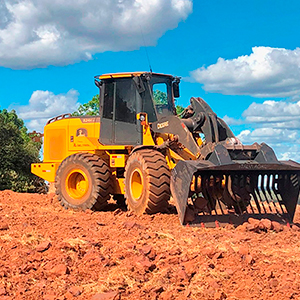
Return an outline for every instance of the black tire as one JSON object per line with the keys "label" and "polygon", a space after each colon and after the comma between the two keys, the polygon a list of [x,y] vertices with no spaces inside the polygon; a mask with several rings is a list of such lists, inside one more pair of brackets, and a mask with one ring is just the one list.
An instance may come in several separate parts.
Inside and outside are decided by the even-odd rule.
{"label": "black tire", "polygon": [[76,210],[83,210],[90,209],[97,210],[101,209],[107,205],[107,200],[109,199],[112,185],[111,180],[111,173],[107,163],[94,154],[86,153],[79,153],[67,157],[60,165],[57,171],[55,182],[56,193],[62,206]]}
{"label": "black tire", "polygon": [[165,158],[160,152],[150,149],[145,149],[133,153],[128,159],[125,169],[125,196],[128,209],[138,214],[146,213],[151,214],[165,211],[170,197],[170,171]]}

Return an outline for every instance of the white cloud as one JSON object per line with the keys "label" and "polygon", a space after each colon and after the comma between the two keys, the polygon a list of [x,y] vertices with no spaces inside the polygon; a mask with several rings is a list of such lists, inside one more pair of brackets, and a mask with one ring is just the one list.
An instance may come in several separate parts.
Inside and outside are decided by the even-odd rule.
{"label": "white cloud", "polygon": [[278,153],[278,159],[281,160],[289,160],[291,159],[297,162],[300,162],[300,153],[299,148],[300,150],[300,145],[299,144],[295,145],[286,146],[279,145],[277,149]]}
{"label": "white cloud", "polygon": [[271,100],[267,100],[260,104],[254,102],[243,112],[243,116],[247,123],[272,123],[271,125],[273,128],[300,129],[300,101],[296,102],[278,101]]}
{"label": "white cloud", "polygon": [[211,65],[207,67],[201,67],[191,73],[192,77],[198,82],[203,84],[206,91],[214,92],[231,95],[251,95],[257,97],[288,97],[300,94],[300,47],[294,50],[290,50],[282,48],[260,47],[253,47],[250,55],[239,56],[239,58],[227,60],[219,58],[216,64]]}
{"label": "white cloud", "polygon": [[67,113],[71,113],[77,109],[79,105],[78,101],[78,92],[74,90],[70,90],[65,94],[60,94],[56,95],[49,91],[45,91],[37,90],[32,94],[28,105],[24,106],[20,106],[15,108],[20,118],[24,120],[29,131],[36,131],[43,132],[43,129],[46,123],[50,118],[63,114]]}
{"label": "white cloud", "polygon": [[300,145],[299,141],[300,139],[299,130],[280,129],[276,129],[268,127],[259,127],[259,128],[248,130],[242,130],[240,134],[236,136],[245,144],[251,144],[256,142],[260,144],[261,143],[265,143],[269,145],[273,149],[279,160],[287,160],[291,159],[300,162]]}
{"label": "white cloud", "polygon": [[123,51],[137,49],[144,44],[141,32],[143,32],[147,45],[154,45],[158,39],[169,29],[176,28],[179,22],[186,19],[192,11],[192,0],[72,0],[18,0],[0,0],[0,66],[8,67],[16,69],[42,67],[49,65],[64,65],[78,61],[91,59],[93,54],[108,51]]}
{"label": "white cloud", "polygon": [[273,148],[279,159],[285,160],[290,159],[300,161],[300,101],[294,102],[268,100],[261,103],[254,102],[242,113],[242,119],[236,120],[227,116],[223,117],[225,121],[229,120],[229,124],[236,125],[242,125],[248,127],[248,129],[241,130],[237,137],[245,144],[251,144],[255,142],[260,143],[264,142]]}
{"label": "white cloud", "polygon": [[222,118],[226,123],[226,124],[230,126],[231,125],[241,125],[243,122],[243,120],[239,119],[235,119],[226,115]]}
{"label": "white cloud", "polygon": [[290,143],[297,142],[297,131],[295,130],[281,129],[276,129],[268,127],[260,127],[262,128],[257,128],[251,131],[249,130],[244,130],[237,136],[243,143],[247,143],[247,144],[256,142],[261,143],[263,142],[269,144],[267,143],[274,144],[279,142],[282,143],[286,142]]}

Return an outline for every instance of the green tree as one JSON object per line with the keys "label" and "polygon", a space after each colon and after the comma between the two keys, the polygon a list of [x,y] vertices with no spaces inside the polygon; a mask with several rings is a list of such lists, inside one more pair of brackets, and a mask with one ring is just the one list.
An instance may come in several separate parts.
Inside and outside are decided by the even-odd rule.
{"label": "green tree", "polygon": [[154,103],[159,105],[162,104],[162,105],[164,104],[168,104],[167,94],[166,93],[159,90],[157,90],[153,92],[153,95]]}
{"label": "green tree", "polygon": [[180,105],[176,105],[176,112],[178,116],[180,116],[184,110],[185,108],[184,107]]}
{"label": "green tree", "polygon": [[72,113],[73,116],[89,115],[93,116],[95,115],[99,115],[99,95],[95,95],[90,101],[86,103],[79,106],[78,110]]}
{"label": "green tree", "polygon": [[0,111],[0,190],[8,189],[19,192],[36,192],[39,187],[45,187],[44,181],[39,180],[36,176],[31,173],[30,167],[31,163],[38,162],[40,161],[39,157],[39,153],[42,143],[41,141],[33,141],[27,132],[27,128],[24,126],[24,122],[19,118],[14,110],[10,111],[10,112],[5,109]]}

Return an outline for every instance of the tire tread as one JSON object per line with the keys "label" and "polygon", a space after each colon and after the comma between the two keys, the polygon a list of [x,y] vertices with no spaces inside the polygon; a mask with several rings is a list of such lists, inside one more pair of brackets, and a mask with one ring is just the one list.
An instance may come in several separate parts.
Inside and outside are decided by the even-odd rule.
{"label": "tire tread", "polygon": [[[165,158],[161,153],[155,150],[145,149],[133,153],[127,162],[125,169],[125,177],[129,176],[128,171],[131,161],[137,158],[142,162],[145,168],[147,176],[146,188],[148,192],[148,198],[145,203],[144,207],[140,209],[138,213],[145,213],[152,214],[165,211],[170,197],[170,171]],[[125,186],[125,195],[127,207],[131,210],[134,210],[130,203],[130,194],[128,190],[129,188]]]}
{"label": "tire tread", "polygon": [[[91,153],[77,153],[70,156],[63,160],[58,169],[56,177],[55,182],[56,193],[59,201],[63,207],[68,208],[84,210],[89,209],[98,210],[103,208],[107,204],[107,200],[110,198],[110,194],[112,190],[111,173],[107,163],[96,155]],[[76,163],[81,163],[86,164],[90,171],[90,175],[94,178],[95,186],[91,195],[87,201],[81,204],[76,207],[68,202],[63,196],[61,190],[62,188],[61,179],[64,168],[76,162]]]}

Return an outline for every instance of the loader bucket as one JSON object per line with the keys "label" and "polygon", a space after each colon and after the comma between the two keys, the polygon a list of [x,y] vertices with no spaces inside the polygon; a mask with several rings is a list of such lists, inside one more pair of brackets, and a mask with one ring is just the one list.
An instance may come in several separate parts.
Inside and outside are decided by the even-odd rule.
{"label": "loader bucket", "polygon": [[230,223],[236,225],[243,224],[250,216],[257,219],[266,218],[283,223],[293,221],[299,195],[300,173],[300,164],[292,161],[278,161],[272,149],[265,145],[260,155],[254,160],[235,161],[230,159],[229,154],[222,157],[221,153],[226,152],[223,146],[217,147],[209,160],[185,161],[179,161],[172,171],[171,184],[171,191],[179,216],[180,221],[182,225],[200,226],[213,227]]}

